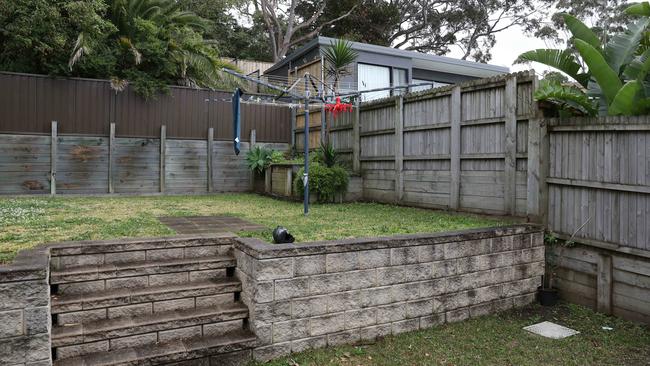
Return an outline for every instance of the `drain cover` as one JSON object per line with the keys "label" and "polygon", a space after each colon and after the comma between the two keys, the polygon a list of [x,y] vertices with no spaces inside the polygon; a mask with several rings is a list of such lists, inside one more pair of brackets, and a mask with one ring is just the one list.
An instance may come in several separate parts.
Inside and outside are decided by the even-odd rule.
{"label": "drain cover", "polygon": [[561,339],[581,333],[577,331],[548,321],[543,322],[539,323],[525,327],[523,329],[532,333],[540,335],[547,338],[556,339]]}

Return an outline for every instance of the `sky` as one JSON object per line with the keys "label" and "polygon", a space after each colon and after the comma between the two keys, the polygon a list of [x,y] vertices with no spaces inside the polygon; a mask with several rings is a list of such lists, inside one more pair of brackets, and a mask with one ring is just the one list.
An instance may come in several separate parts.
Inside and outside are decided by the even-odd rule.
{"label": "sky", "polygon": [[521,64],[513,65],[513,61],[522,53],[531,50],[541,48],[547,48],[547,45],[542,40],[524,35],[522,31],[517,26],[506,30],[496,35],[496,43],[492,50],[492,59],[490,63],[496,65],[509,67],[513,71],[520,71],[534,68],[538,73],[548,69],[537,64]]}

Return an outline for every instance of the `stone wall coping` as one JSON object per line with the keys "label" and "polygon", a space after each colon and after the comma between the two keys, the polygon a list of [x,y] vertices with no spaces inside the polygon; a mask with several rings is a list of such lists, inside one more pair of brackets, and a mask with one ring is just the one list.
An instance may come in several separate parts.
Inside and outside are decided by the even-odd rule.
{"label": "stone wall coping", "polygon": [[147,243],[164,242],[180,242],[188,240],[198,240],[221,239],[227,238],[232,239],[236,238],[236,235],[232,233],[220,233],[216,234],[206,234],[198,235],[194,234],[163,237],[133,238],[127,238],[103,240],[95,240],[73,241],[54,243],[47,243],[41,244],[33,248],[20,251],[12,262],[6,265],[0,265],[0,283],[45,279],[49,270],[50,253],[54,249],[86,248],[82,252],[93,252],[93,249],[99,249],[114,245],[126,245],[147,242]]}
{"label": "stone wall coping", "polygon": [[168,236],[156,237],[122,238],[102,240],[93,240],[71,241],[52,243],[46,243],[41,245],[56,249],[63,248],[69,248],[82,246],[86,247],[91,246],[100,246],[128,244],[150,242],[148,243],[159,242],[170,242],[200,239],[214,239],[231,238],[233,239],[237,237],[234,233],[224,232],[225,233],[205,234],[191,234]]}
{"label": "stone wall coping", "polygon": [[432,245],[453,242],[484,239],[488,238],[540,232],[544,232],[542,226],[531,224],[517,224],[508,226],[483,228],[435,233],[409,234],[370,238],[360,238],[287,244],[272,244],[256,238],[235,238],[235,248],[257,259],[266,259],[324,254],[355,251],[413,246]]}
{"label": "stone wall coping", "polygon": [[[122,251],[135,250],[137,246],[144,244],[164,243],[171,247],[182,245],[182,242],[190,240],[235,239],[236,235],[232,233],[224,232],[226,233],[204,234],[191,234],[162,237],[128,238],[103,240],[96,240],[74,241],[49,244],[45,244],[53,251],[52,255],[90,254],[104,252],[111,249],[110,247],[114,246],[116,251]],[[180,245],[173,245],[178,242]]]}
{"label": "stone wall coping", "polygon": [[0,265],[0,283],[34,280],[43,280],[47,278],[49,269],[49,248],[43,245],[31,249],[20,251],[12,263],[5,265]]}

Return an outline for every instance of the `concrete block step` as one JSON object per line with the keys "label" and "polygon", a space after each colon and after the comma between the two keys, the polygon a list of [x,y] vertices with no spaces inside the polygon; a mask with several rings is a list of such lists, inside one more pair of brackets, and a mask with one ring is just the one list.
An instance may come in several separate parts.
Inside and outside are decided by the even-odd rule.
{"label": "concrete block step", "polygon": [[198,235],[184,235],[173,237],[129,239],[123,239],[99,241],[89,241],[73,242],[56,244],[51,247],[51,257],[50,266],[54,270],[86,265],[98,265],[136,261],[168,259],[178,259],[222,255],[227,254],[231,251],[235,235],[228,233],[222,234]]}
{"label": "concrete block step", "polygon": [[[248,308],[240,302],[232,302],[234,303],[197,309],[161,312],[155,314],[123,317],[65,326],[55,326],[52,330],[52,347],[56,349],[72,346],[82,349],[84,344],[95,343],[113,339],[131,337],[143,334],[151,334],[153,339],[153,333],[157,333],[156,343],[160,338],[174,338],[174,332],[166,332],[172,330],[177,330],[177,335],[182,338],[187,335],[186,330],[194,326],[227,322],[248,318]],[[72,353],[64,349],[64,353]]]}
{"label": "concrete block step", "polygon": [[[143,276],[147,276],[174,273],[186,273],[194,271],[200,271],[233,268],[237,265],[234,257],[230,255],[222,255],[220,256],[209,256],[197,258],[135,261],[130,262],[110,264],[77,266],[58,270],[53,270],[50,275],[50,284],[57,285],[71,283],[117,279],[131,277],[141,277],[140,281],[144,281]],[[152,284],[150,280],[148,285],[161,285],[165,283],[156,283]],[[109,288],[108,283],[106,288]]]}
{"label": "concrete block step", "polygon": [[213,306],[234,302],[236,293],[241,291],[242,287],[240,281],[232,277],[227,277],[179,284],[134,288],[123,288],[76,294],[54,294],[51,298],[51,313],[55,315],[54,320],[55,325],[75,324],[97,320],[114,318],[126,315],[151,314],[171,310],[180,310]]}
{"label": "concrete block step", "polygon": [[[116,351],[100,352],[83,356],[54,361],[53,366],[124,366],[147,365],[161,365],[183,361],[203,359],[214,357],[215,365],[220,365],[219,359],[230,359],[232,354],[241,357],[247,357],[250,361],[250,353],[242,352],[255,346],[257,342],[254,334],[246,330],[237,330],[218,336],[201,337],[160,343],[152,345],[134,347]],[[247,360],[241,360],[243,365]]]}

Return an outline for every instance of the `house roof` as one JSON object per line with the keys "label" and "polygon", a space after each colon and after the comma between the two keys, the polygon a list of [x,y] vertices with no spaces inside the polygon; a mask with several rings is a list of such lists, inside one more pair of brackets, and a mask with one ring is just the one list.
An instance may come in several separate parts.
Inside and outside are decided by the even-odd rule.
{"label": "house roof", "polygon": [[[401,57],[411,59],[414,68],[429,70],[479,77],[487,77],[509,72],[509,68],[505,67],[463,60],[453,58],[444,56],[440,56],[382,46],[375,45],[357,42],[350,42],[354,50],[363,52],[381,54]],[[288,63],[301,57],[318,46],[328,46],[337,39],[319,36],[305,44],[265,71],[265,73],[269,73],[288,64]]]}

